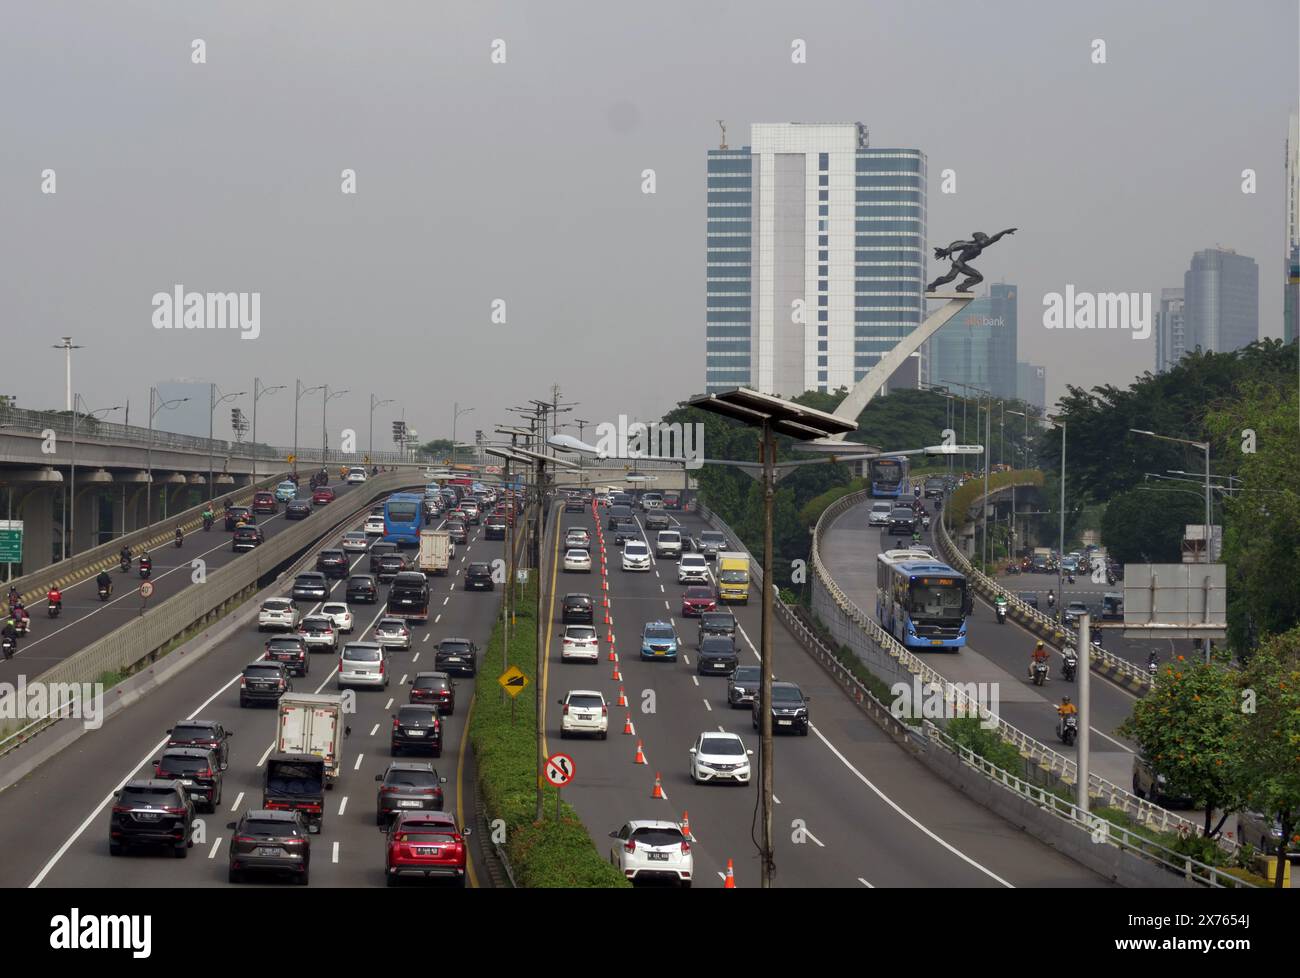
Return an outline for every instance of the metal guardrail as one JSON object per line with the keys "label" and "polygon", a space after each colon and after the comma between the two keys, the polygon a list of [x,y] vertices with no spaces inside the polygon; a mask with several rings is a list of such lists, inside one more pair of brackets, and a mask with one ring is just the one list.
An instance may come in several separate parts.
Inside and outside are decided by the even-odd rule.
{"label": "metal guardrail", "polygon": [[[919,677],[924,684],[935,683],[943,689],[945,699],[954,703],[960,713],[994,722],[1000,737],[1017,748],[1021,755],[1068,784],[1076,784],[1078,774],[1076,762],[1048,747],[971,700],[959,686],[952,684],[935,669],[906,649],[851,600],[829,574],[820,557],[820,542],[824,531],[839,515],[869,498],[869,493],[864,490],[843,496],[825,509],[814,530],[811,555],[813,579],[825,592],[842,615],[859,628],[871,642],[908,672]],[[1088,792],[1106,804],[1124,811],[1148,827],[1161,831],[1189,832],[1199,836],[1199,827],[1192,822],[1090,772]]]}
{"label": "metal guardrail", "polygon": [[[376,497],[411,484],[409,473],[387,473],[370,479],[361,493],[341,497],[349,503],[336,504],[275,535],[254,550],[209,575],[204,582],[192,585],[42,673],[34,681],[45,685],[93,683],[106,674],[127,673],[143,661],[152,661],[166,645],[196,624],[220,616],[230,601],[250,589],[256,590],[259,579],[317,539],[328,536],[370,507]],[[57,719],[66,706],[66,702],[52,707],[44,725]],[[16,745],[0,742],[0,754]]]}

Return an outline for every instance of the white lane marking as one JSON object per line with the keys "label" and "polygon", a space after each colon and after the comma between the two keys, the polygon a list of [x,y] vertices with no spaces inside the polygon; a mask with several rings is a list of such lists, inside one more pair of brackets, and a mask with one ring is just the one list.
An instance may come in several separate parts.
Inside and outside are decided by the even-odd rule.
{"label": "white lane marking", "polygon": [[781,802],[779,798],[775,796],[775,794],[774,793],[773,798],[775,803],[777,804],[781,804]]}
{"label": "white lane marking", "polygon": [[399,682],[399,686],[405,686],[407,678],[407,674],[403,674]]}
{"label": "white lane marking", "polygon": [[274,740],[267,748],[263,755],[261,757],[256,766],[259,769],[263,766],[273,749],[274,751],[276,744]]}
{"label": "white lane marking", "polygon": [[706,699],[704,699],[704,704],[707,711],[711,712],[712,708],[710,702]]}
{"label": "white lane marking", "polygon": [[689,657],[686,653],[682,653],[682,659],[685,665],[690,665]]}
{"label": "white lane marking", "polygon": [[380,725],[377,722],[372,729],[369,736],[373,737],[377,734]]}
{"label": "white lane marking", "polygon": [[345,812],[347,806],[348,800],[348,796],[344,796],[341,801],[338,811],[338,816],[342,816]]}
{"label": "white lane marking", "polygon": [[339,856],[340,842],[334,841],[332,849],[332,862],[336,864],[339,862]]}
{"label": "white lane marking", "polygon": [[825,848],[824,844],[818,839],[805,827],[803,830],[804,834],[820,847]]}
{"label": "white lane marking", "polygon": [[[421,642],[426,642],[430,639],[430,634],[426,633],[423,638]],[[438,617],[440,620],[440,613]],[[435,619],[435,623],[438,621]]]}
{"label": "white lane marking", "polygon": [[666,610],[671,610],[671,606],[667,600],[666,601],[665,599],[664,604]]}
{"label": "white lane marking", "polygon": [[858,881],[863,885],[868,888],[874,888],[873,885],[863,878],[858,876]]}
{"label": "white lane marking", "polygon": [[694,685],[698,687],[699,685],[698,677],[694,675],[692,675],[692,681]]}
{"label": "white lane marking", "polygon": [[661,583],[660,585],[661,593],[666,593],[665,586]]}
{"label": "white lane marking", "polygon": [[385,712],[391,709],[394,699],[390,698],[387,702],[385,708],[384,707]]}
{"label": "white lane marking", "polygon": [[244,797],[245,792],[240,791],[230,809],[233,812],[238,811]]}
{"label": "white lane marking", "polygon": [[721,725],[719,725],[717,729],[721,733],[726,733],[725,728]]}
{"label": "white lane marking", "polygon": [[207,858],[212,859],[215,857],[217,852],[221,845],[223,838],[219,836],[214,843]]}
{"label": "white lane marking", "polygon": [[420,652],[416,652],[412,658],[412,662],[413,664],[418,661],[419,656]]}
{"label": "white lane marking", "polygon": [[[439,613],[435,618],[435,624],[438,624],[440,622],[441,614]],[[429,636],[427,634],[424,640],[427,641]]]}
{"label": "white lane marking", "polygon": [[358,754],[354,767],[354,771],[359,770],[363,760],[365,754]]}

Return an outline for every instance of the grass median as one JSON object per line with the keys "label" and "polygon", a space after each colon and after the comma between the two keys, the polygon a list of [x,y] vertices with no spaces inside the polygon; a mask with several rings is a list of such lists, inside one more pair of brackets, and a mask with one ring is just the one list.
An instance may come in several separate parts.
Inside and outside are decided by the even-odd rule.
{"label": "grass median", "polygon": [[476,700],[468,734],[475,753],[479,790],[489,822],[505,821],[504,851],[517,885],[530,888],[551,887],[581,888],[629,886],[624,878],[600,855],[584,824],[570,805],[560,802],[560,818],[556,820],[556,789],[545,785],[544,820],[536,823],[536,655],[535,582],[530,582],[519,598],[516,620],[511,628],[506,662],[526,673],[530,683],[512,704],[496,681],[502,670],[503,624],[498,618],[482,660],[476,684]]}

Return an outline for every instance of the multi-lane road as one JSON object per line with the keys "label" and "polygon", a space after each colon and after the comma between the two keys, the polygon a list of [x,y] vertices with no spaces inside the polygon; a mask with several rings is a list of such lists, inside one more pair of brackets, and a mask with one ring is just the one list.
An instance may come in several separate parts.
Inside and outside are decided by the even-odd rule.
{"label": "multi-lane road", "polygon": [[[728,708],[725,678],[696,676],[694,652],[695,619],[681,617],[682,586],[678,586],[675,561],[654,559],[649,572],[623,572],[611,533],[605,536],[612,624],[622,683],[613,681],[603,616],[596,618],[602,653],[596,665],[562,662],[560,605],[565,592],[588,592],[600,600],[599,544],[591,513],[563,515],[545,563],[559,568],[564,528],[581,525],[592,533],[595,568],[590,575],[556,571],[554,592],[545,601],[551,612],[543,696],[548,752],[561,750],[575,758],[576,780],[564,793],[581,815],[602,855],[610,852],[608,833],[631,819],[690,820],[697,886],[720,886],[729,859],[733,861],[738,886],[758,885],[757,820],[758,736],[751,730],[751,711]],[[810,698],[812,729],[808,737],[778,737],[774,748],[776,885],[812,887],[941,886],[1104,886],[1099,878],[974,803],[930,773],[874,726],[778,623],[775,644],[775,676],[798,684]],[[754,751],[755,776],[748,787],[690,782],[687,752],[700,732],[714,730],[738,733]],[[561,739],[558,701],[569,689],[597,689],[613,704],[622,685],[629,708],[610,708],[608,740]],[[641,662],[639,655],[641,628],[652,619],[673,622],[682,643],[678,662]],[[758,590],[754,587],[750,606],[735,606],[741,663],[757,664],[760,634]],[[707,527],[691,513],[677,517],[697,533]],[[656,771],[661,777],[666,800],[651,798]],[[647,766],[633,764],[637,741],[643,742]],[[630,715],[636,734],[622,733]]]}
{"label": "multi-lane road", "polygon": [[[0,796],[0,843],[7,855],[0,873],[0,886],[198,887],[227,886],[228,822],[261,803],[262,767],[275,739],[277,710],[267,707],[239,708],[239,677],[244,665],[261,656],[269,634],[259,634],[254,619],[181,674],[47,762]],[[391,760],[388,743],[392,714],[408,697],[410,679],[418,670],[432,670],[434,650],[440,638],[464,636],[484,646],[499,608],[500,592],[465,593],[460,587],[467,562],[502,556],[502,544],[484,542],[478,526],[458,549],[451,574],[432,578],[429,623],[413,626],[413,650],[389,652],[393,681],[386,691],[358,691],[338,783],[327,795],[323,832],[312,837],[312,886],[383,886],[384,834],[376,825],[376,776]],[[145,852],[112,858],[108,851],[108,823],[112,792],[130,778],[151,776],[152,762],[166,741],[166,730],[181,719],[217,719],[233,732],[221,803],[215,814],[204,814],[202,833],[185,861]],[[473,680],[458,681],[456,712],[446,721],[442,759],[429,759],[447,780],[444,807],[463,824],[472,817],[472,771],[468,771],[465,731],[473,693]],[[295,692],[334,692],[337,656],[314,653],[308,676],[294,679]],[[379,604],[352,606],[356,625],[348,640],[364,640],[385,609],[386,586],[381,586]],[[336,546],[342,531],[359,527],[365,514],[312,549]],[[471,885],[486,884],[484,872],[471,860]],[[345,582],[335,581],[329,600],[339,600]],[[353,566],[365,573],[366,554],[357,554]],[[229,535],[213,531],[211,547],[223,538],[229,551]],[[161,552],[154,575],[167,580]]]}

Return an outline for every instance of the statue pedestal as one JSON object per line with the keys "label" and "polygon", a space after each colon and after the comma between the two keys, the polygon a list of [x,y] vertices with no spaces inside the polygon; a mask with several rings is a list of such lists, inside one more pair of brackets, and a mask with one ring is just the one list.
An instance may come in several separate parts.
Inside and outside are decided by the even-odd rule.
{"label": "statue pedestal", "polygon": [[924,293],[924,299],[943,300],[972,300],[978,297],[972,292],[961,292],[951,291],[949,292],[928,292]]}

